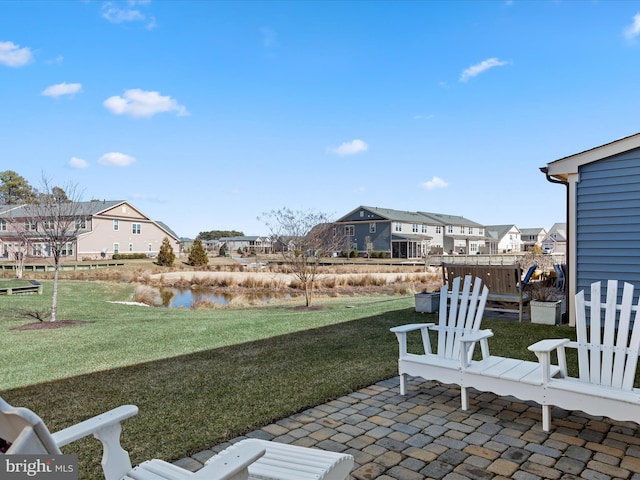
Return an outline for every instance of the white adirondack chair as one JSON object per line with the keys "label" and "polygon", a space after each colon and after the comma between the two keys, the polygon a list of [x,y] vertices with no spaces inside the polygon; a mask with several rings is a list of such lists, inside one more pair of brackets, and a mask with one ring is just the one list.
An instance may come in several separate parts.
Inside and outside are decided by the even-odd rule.
{"label": "white adirondack chair", "polygon": [[167,462],[157,459],[149,460],[132,469],[128,453],[120,446],[121,421],[137,414],[138,408],[133,405],[124,405],[52,434],[41,419],[29,409],[12,407],[0,397],[0,439],[6,441],[9,446],[5,454],[61,454],[60,447],[92,434],[103,443],[102,466],[106,480],[240,480],[263,479],[300,480],[345,480],[353,466],[353,457],[350,455],[253,439],[243,440],[229,447],[206,462],[203,468],[194,473]]}
{"label": "white adirondack chair", "polygon": [[[396,334],[399,344],[399,359],[400,391],[401,395],[406,395],[406,383],[408,375],[421,377],[425,379],[439,381],[443,383],[462,385],[461,338],[466,338],[475,342],[480,342],[483,357],[489,356],[487,340],[492,334],[489,330],[479,331],[489,290],[480,279],[467,275],[462,283],[461,277],[454,278],[449,288],[446,284],[442,287],[440,295],[439,324],[427,323],[411,324],[390,328]],[[408,333],[418,330],[421,332],[423,353],[409,353],[408,348]],[[429,335],[430,330],[437,331],[437,345],[434,353]],[[463,405],[468,404],[466,389],[462,388]],[[469,361],[474,349],[470,349],[467,353]]]}
{"label": "white adirondack chair", "polygon": [[[580,410],[593,415],[609,417],[618,420],[640,422],[640,389],[633,387],[640,350],[640,322],[638,316],[638,304],[633,304],[634,286],[624,282],[621,304],[617,303],[618,281],[608,280],[606,290],[606,303],[601,303],[601,282],[592,283],[590,290],[590,301],[586,301],[584,291],[577,293],[575,297],[577,342],[566,339],[541,340],[528,348],[537,355],[543,369],[544,396],[541,402],[543,406],[543,429],[547,431],[551,428],[551,405],[568,410]],[[577,378],[568,376],[565,347],[577,348],[579,374]],[[561,377],[555,379],[551,373],[553,368],[551,356],[554,349],[557,353],[558,365],[561,371]],[[590,326],[586,325],[589,318]]]}

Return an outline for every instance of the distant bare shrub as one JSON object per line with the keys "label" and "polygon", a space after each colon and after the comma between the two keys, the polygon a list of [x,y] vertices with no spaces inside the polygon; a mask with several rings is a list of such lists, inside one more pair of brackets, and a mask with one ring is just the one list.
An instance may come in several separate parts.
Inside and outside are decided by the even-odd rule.
{"label": "distant bare shrub", "polygon": [[134,301],[148,305],[153,306],[161,305],[162,301],[159,290],[153,287],[146,285],[138,285],[134,292]]}
{"label": "distant bare shrub", "polygon": [[413,284],[405,282],[401,282],[399,283],[394,283],[393,286],[393,292],[394,294],[403,295],[411,295],[415,293],[414,287]]}

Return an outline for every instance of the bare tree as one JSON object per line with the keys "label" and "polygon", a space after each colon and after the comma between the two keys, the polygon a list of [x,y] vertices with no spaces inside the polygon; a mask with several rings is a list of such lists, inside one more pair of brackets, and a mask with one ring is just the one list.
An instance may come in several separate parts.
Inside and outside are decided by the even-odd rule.
{"label": "bare tree", "polygon": [[[79,233],[86,227],[83,212],[83,203],[80,203],[80,194],[76,184],[69,184],[63,189],[52,186],[49,179],[43,176],[42,183],[42,189],[33,202],[28,204],[24,205],[25,222],[24,237],[27,244],[39,244],[44,246],[46,250],[41,253],[52,256],[54,263],[54,274],[51,316],[51,322],[57,321],[57,304],[59,271],[63,254],[69,255],[75,250]],[[64,191],[64,195],[59,194]]]}
{"label": "bare tree", "polygon": [[12,261],[14,265],[14,270],[16,278],[21,279],[23,275],[25,260],[28,254],[28,242],[24,234],[24,222],[16,218],[16,213],[22,211],[22,207],[18,205],[6,205],[0,215],[0,221],[3,225],[3,229],[8,233],[3,243],[4,249],[3,253],[7,259]]}
{"label": "bare tree", "polygon": [[336,252],[343,246],[345,238],[342,231],[333,225],[326,214],[312,211],[293,211],[287,208],[283,208],[263,214],[262,218],[272,234],[272,245],[279,245],[286,263],[304,287],[306,306],[311,308],[314,284],[317,276],[320,259]]}

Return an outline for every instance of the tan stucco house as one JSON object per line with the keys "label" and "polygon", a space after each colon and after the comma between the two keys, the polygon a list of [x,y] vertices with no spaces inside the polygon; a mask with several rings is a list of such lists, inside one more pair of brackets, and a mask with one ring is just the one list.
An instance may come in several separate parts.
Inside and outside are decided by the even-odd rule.
{"label": "tan stucco house", "polygon": [[[175,254],[179,255],[179,238],[169,227],[160,222],[154,221],[126,201],[90,201],[80,203],[77,216],[80,228],[76,243],[70,244],[63,252],[64,259],[75,260],[110,258],[116,253],[143,253],[150,256],[158,255],[163,239],[167,237],[174,249]],[[36,232],[40,227],[28,215],[24,206],[16,205],[0,205],[0,255],[7,259],[21,238],[20,232],[26,227]],[[30,257],[48,257],[50,253],[45,241],[38,241],[37,234],[32,236],[26,253]]]}

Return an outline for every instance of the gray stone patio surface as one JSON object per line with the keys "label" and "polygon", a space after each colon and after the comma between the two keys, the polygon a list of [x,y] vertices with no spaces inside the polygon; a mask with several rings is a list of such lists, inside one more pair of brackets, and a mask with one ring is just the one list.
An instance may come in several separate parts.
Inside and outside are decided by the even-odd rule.
{"label": "gray stone patio surface", "polygon": [[249,437],[349,453],[354,456],[356,464],[349,479],[364,480],[472,479],[477,480],[500,479],[534,480],[541,479],[625,479],[640,480],[640,428],[636,423],[613,421],[576,412],[553,408],[553,431],[542,431],[540,407],[534,403],[471,390],[471,403],[469,411],[460,410],[460,388],[415,378],[409,382],[409,394],[403,397],[399,393],[399,377],[394,377],[322,405],[304,411],[225,443],[174,462],[194,472],[211,456],[237,441]]}

